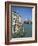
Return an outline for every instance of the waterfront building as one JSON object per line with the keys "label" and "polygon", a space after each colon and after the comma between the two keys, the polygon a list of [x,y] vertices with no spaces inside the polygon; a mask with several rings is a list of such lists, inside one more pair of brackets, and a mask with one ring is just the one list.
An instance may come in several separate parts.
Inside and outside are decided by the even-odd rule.
{"label": "waterfront building", "polygon": [[12,31],[13,33],[18,31],[21,26],[22,22],[21,24],[22,20],[22,19],[20,15],[14,12],[12,12]]}

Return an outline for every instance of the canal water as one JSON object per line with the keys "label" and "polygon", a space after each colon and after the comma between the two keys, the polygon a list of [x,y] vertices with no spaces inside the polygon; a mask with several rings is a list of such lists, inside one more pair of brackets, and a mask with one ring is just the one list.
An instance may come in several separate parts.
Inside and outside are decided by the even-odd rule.
{"label": "canal water", "polygon": [[23,25],[24,27],[25,37],[32,37],[32,24],[25,24]]}

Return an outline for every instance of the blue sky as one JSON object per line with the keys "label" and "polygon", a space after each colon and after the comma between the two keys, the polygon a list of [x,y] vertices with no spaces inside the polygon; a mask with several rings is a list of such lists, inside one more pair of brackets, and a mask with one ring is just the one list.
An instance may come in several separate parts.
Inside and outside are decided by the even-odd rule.
{"label": "blue sky", "polygon": [[16,6],[12,6],[12,13],[14,11],[20,15],[21,15],[22,19],[25,20],[27,19],[32,20],[32,8],[22,7]]}

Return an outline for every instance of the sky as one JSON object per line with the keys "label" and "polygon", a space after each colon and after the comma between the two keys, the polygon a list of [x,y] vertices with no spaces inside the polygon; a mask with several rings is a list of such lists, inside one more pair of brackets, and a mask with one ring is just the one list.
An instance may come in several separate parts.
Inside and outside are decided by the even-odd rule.
{"label": "sky", "polygon": [[32,8],[28,7],[30,8],[26,7],[22,7],[16,6],[12,6],[11,11],[13,12],[14,11],[20,15],[24,21],[27,20],[32,20]]}

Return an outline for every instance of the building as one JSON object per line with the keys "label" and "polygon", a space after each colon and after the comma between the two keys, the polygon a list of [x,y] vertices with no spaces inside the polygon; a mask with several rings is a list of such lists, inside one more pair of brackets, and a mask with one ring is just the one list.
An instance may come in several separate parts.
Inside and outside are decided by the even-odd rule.
{"label": "building", "polygon": [[22,19],[20,15],[15,12],[12,12],[12,31],[13,33],[18,31],[22,24],[21,21],[22,23]]}

